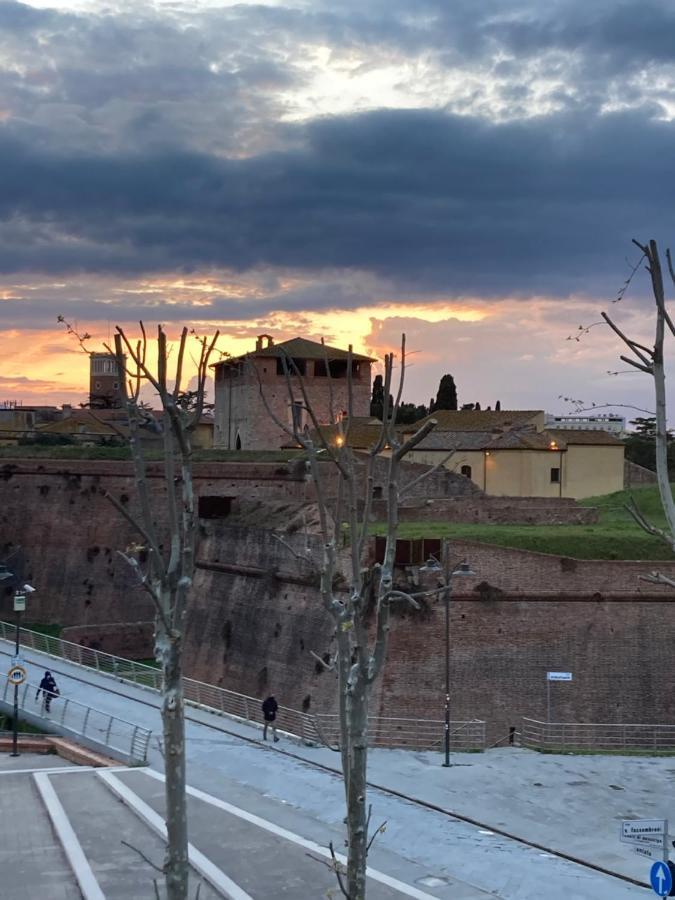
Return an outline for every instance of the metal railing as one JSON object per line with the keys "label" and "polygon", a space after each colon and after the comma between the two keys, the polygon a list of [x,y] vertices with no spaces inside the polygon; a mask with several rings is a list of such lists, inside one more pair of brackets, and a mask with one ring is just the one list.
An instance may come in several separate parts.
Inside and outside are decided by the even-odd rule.
{"label": "metal railing", "polygon": [[[373,747],[434,750],[442,748],[444,740],[444,721],[440,720],[370,716],[368,720],[369,746]],[[450,746],[452,751],[467,751],[484,750],[486,741],[486,723],[481,720],[471,720],[466,722],[454,721],[450,722]],[[314,717],[324,742],[337,745],[339,728],[337,715],[321,714]]]}
{"label": "metal railing", "polygon": [[[150,690],[161,691],[162,674],[160,669],[27,629],[21,628],[20,645],[47,654]],[[183,677],[183,689],[186,702],[195,705],[248,722],[259,722],[261,717],[261,699],[235,692],[207,683]],[[310,743],[321,743],[321,738],[313,715],[280,705],[277,715],[277,728]],[[14,641],[15,625],[0,620],[0,639]]]}
{"label": "metal railing", "polygon": [[[21,629],[21,645],[145,688],[156,691],[161,690],[162,676],[160,669],[27,629]],[[369,718],[370,746],[424,749],[439,749],[443,740],[444,722],[437,720],[373,716]],[[250,723],[261,723],[261,699],[229,690],[211,684],[183,677],[185,702]],[[315,715],[280,705],[277,715],[277,728],[308,743],[337,745],[338,721],[336,715]],[[481,720],[451,723],[451,750],[483,750],[485,746],[485,722]],[[15,625],[0,621],[0,639],[14,641]]]}
{"label": "metal railing", "polygon": [[[28,714],[77,736],[82,737],[124,755],[132,763],[145,763],[151,734],[150,730],[69,698],[58,696],[52,698],[50,712],[46,711],[43,693],[38,698],[39,686],[26,682],[18,689],[19,708],[24,714]],[[0,701],[11,707],[13,703],[14,685],[5,677]]]}
{"label": "metal railing", "polygon": [[532,749],[554,751],[578,751],[621,752],[640,751],[645,753],[663,751],[675,751],[675,725],[668,725],[629,723],[549,723],[523,717],[520,741],[521,746]]}

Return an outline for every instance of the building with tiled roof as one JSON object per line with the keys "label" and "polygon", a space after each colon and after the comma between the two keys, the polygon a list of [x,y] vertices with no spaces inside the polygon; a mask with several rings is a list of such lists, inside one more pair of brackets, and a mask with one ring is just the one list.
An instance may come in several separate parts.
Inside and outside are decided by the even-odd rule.
{"label": "building with tiled roof", "polygon": [[351,379],[353,402],[352,413],[355,419],[369,420],[371,392],[371,364],[375,361],[366,356],[298,337],[276,344],[270,335],[259,335],[254,350],[237,357],[224,359],[213,366],[215,377],[215,421],[214,446],[225,449],[264,450],[276,449],[289,445],[289,436],[282,426],[301,430],[306,424],[310,424],[307,405],[300,387],[300,375],[309,402],[319,423],[329,425],[345,415],[348,409],[348,386]]}
{"label": "building with tiled roof", "polygon": [[[473,480],[482,490],[491,495],[569,497],[580,499],[621,490],[624,484],[624,446],[615,436],[600,430],[576,431],[544,429],[544,411],[482,411],[470,410],[450,411],[442,410],[427,417],[438,421],[435,429],[418,444],[408,457],[412,461],[434,465],[446,460],[445,465]],[[414,430],[420,425],[406,426],[406,433]]]}
{"label": "building with tiled roof", "polygon": [[469,431],[478,432],[503,431],[515,428],[531,427],[537,430],[543,430],[545,422],[545,413],[541,410],[444,410],[436,410],[413,426],[407,426],[409,430],[413,430],[431,419],[436,421],[436,431],[447,431],[462,432]]}

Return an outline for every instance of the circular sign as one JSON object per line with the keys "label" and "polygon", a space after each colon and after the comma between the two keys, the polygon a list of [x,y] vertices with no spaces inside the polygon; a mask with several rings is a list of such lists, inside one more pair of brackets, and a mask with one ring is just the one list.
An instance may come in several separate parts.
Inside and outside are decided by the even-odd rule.
{"label": "circular sign", "polygon": [[9,669],[8,678],[11,683],[18,686],[24,682],[26,678],[26,669],[19,665],[16,665]]}

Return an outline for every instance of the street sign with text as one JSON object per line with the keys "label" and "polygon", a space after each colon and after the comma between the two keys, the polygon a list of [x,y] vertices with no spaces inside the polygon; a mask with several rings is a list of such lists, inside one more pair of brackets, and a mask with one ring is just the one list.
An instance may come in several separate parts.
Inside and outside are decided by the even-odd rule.
{"label": "street sign with text", "polygon": [[631,849],[638,855],[644,858],[655,860],[661,859],[662,853],[662,847],[653,845],[635,844]]}
{"label": "street sign with text", "polygon": [[571,672],[566,672],[549,671],[547,674],[547,681],[573,681],[573,676]]}
{"label": "street sign with text", "polygon": [[651,820],[644,819],[642,820],[626,820],[622,821],[621,830],[621,836],[622,840],[627,839],[655,839],[662,844],[667,827],[667,823],[665,819]]}

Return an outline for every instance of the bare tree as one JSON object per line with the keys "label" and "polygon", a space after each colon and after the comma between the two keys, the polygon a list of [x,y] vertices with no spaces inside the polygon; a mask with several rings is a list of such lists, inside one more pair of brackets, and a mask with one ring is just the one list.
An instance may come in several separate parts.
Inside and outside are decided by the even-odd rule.
{"label": "bare tree", "polygon": [[[335,622],[336,651],[333,660],[325,666],[337,672],[340,745],[347,811],[348,855],[346,872],[341,869],[334,855],[334,867],[342,893],[350,900],[363,900],[366,895],[366,868],[369,848],[382,825],[370,832],[371,811],[367,801],[368,710],[373,684],[382,670],[387,650],[391,603],[402,601],[418,607],[417,596],[394,586],[394,566],[398,520],[400,468],[402,460],[437,424],[431,419],[405,440],[394,427],[403,391],[405,368],[405,336],[402,342],[396,399],[390,397],[394,367],[394,354],[386,355],[384,365],[382,425],[365,457],[359,459],[350,446],[349,435],[353,412],[352,351],[350,346],[347,363],[347,418],[337,418],[329,358],[325,354],[329,399],[329,423],[320,422],[300,372],[291,357],[281,356],[291,410],[301,404],[310,419],[302,430],[296,420],[291,427],[275,415],[265,397],[264,386],[259,378],[261,397],[272,419],[305,451],[316,492],[323,549],[320,559],[308,561],[316,569],[322,603]],[[376,474],[382,465],[385,469],[383,498],[387,509],[386,545],[382,561],[374,561],[369,533]],[[349,541],[348,564],[349,591],[337,590],[343,570],[340,551],[346,527]],[[257,370],[254,358],[248,362]]]}
{"label": "bare tree", "polygon": [[[186,802],[184,707],[182,679],[182,657],[185,614],[194,576],[198,524],[193,483],[192,435],[204,411],[208,368],[219,334],[210,338],[194,336],[200,350],[191,360],[196,370],[192,389],[184,388],[189,329],[182,328],[172,373],[169,346],[163,326],[158,326],[154,354],[150,354],[146,329],[141,321],[139,338],[133,341],[117,326],[113,348],[105,348],[115,355],[128,417],[129,443],[136,485],[137,513],[132,513],[122,501],[107,491],[102,492],[139,537],[121,553],[152,600],[156,611],[155,655],[162,668],[162,715],[165,780],[167,847],[163,870],[168,900],[186,900],[188,888],[188,844]],[[150,491],[142,437],[150,431],[161,436],[163,451],[163,493]],[[154,390],[161,404],[161,417],[156,418],[141,400],[141,390],[148,386]],[[58,318],[83,346],[90,336],[78,334],[64,319]]]}
{"label": "bare tree", "polygon": [[[647,519],[633,500],[628,508],[638,524],[647,532],[659,537],[675,552],[675,505],[669,479],[667,454],[668,444],[666,385],[664,350],[667,336],[675,337],[675,327],[666,306],[663,272],[656,240],[651,240],[644,245],[634,240],[647,262],[646,268],[650,275],[656,313],[654,342],[653,347],[647,347],[626,335],[606,312],[601,313],[603,319],[623,341],[632,355],[621,355],[621,360],[652,378],[654,386],[656,427],[655,434],[657,482],[667,525],[666,530],[656,526]],[[648,580],[658,583],[666,583],[675,587],[675,580],[656,572]],[[675,273],[669,248],[666,252],[668,271],[671,281],[675,286]]]}

